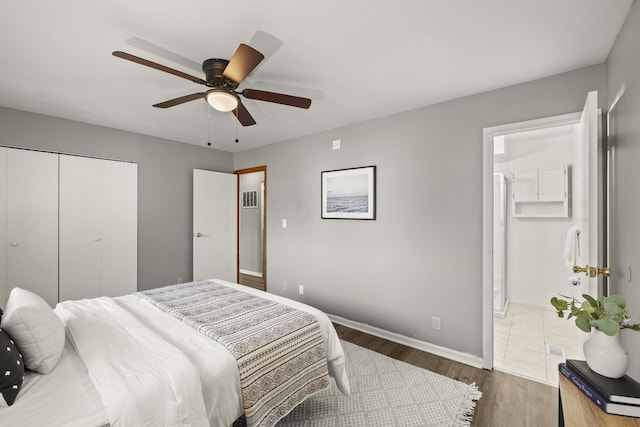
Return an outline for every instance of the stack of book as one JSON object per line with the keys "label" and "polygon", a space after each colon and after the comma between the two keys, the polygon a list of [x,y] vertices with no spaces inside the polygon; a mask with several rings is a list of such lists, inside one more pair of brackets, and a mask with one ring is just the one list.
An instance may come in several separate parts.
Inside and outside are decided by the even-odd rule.
{"label": "stack of book", "polygon": [[596,373],[590,369],[585,361],[569,359],[564,363],[559,364],[559,372],[568,379],[594,403],[607,413],[635,417],[640,417],[640,383],[625,375],[624,377],[616,379],[609,378]]}

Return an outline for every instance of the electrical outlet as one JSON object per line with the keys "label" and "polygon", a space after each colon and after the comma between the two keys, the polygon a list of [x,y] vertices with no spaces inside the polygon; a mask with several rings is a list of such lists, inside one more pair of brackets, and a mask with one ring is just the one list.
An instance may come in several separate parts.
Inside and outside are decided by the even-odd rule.
{"label": "electrical outlet", "polygon": [[335,150],[340,150],[341,146],[341,140],[339,139],[332,141],[332,149]]}
{"label": "electrical outlet", "polygon": [[303,285],[299,285],[299,293],[300,295],[304,295],[304,287]]}
{"label": "electrical outlet", "polygon": [[283,281],[282,284],[282,289],[286,291],[287,289],[288,291],[288,285],[286,281]]}
{"label": "electrical outlet", "polygon": [[175,283],[179,284],[183,283],[183,279],[182,277],[178,277],[177,280],[177,282]]}
{"label": "electrical outlet", "polygon": [[433,316],[432,319],[432,328],[436,330],[441,330],[441,318],[437,316]]}

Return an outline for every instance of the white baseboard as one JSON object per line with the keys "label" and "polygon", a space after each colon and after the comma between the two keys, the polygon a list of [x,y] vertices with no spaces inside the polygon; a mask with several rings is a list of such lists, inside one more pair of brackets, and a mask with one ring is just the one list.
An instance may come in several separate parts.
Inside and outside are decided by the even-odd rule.
{"label": "white baseboard", "polygon": [[239,271],[240,273],[257,277],[263,277],[263,273],[259,272],[256,272],[248,270],[240,269]]}
{"label": "white baseboard", "polygon": [[423,351],[478,368],[483,368],[483,359],[482,357],[464,353],[412,338],[399,334],[381,329],[370,325],[364,324],[340,317],[335,315],[327,314],[331,321],[360,331]]}
{"label": "white baseboard", "polygon": [[494,310],[494,317],[501,318],[505,318],[508,311],[509,303],[510,305],[510,301],[508,298],[505,302],[505,305],[504,310],[500,311],[501,310]]}

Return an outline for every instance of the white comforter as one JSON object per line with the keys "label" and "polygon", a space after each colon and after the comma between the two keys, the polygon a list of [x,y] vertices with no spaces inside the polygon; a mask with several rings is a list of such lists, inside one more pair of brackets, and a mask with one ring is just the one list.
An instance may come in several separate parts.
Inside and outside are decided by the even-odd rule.
{"label": "white comforter", "polygon": [[195,367],[181,350],[167,343],[112,299],[104,297],[60,304],[58,310],[71,334],[74,345],[102,399],[112,427],[125,426],[208,426],[202,395],[199,375]]}
{"label": "white comforter", "polygon": [[12,406],[0,409],[0,426],[5,427],[30,426],[65,427],[95,427],[108,425],[108,418],[101,399],[88,375],[86,367],[78,356],[72,344],[66,339],[61,359],[55,369],[46,375],[35,372],[27,372],[18,397]]}
{"label": "white comforter", "polygon": [[[236,361],[228,350],[184,323],[164,313],[146,301],[133,295],[121,297],[62,302],[55,310],[65,323],[77,352],[85,364],[105,406],[112,427],[129,426],[230,426],[243,412],[241,389]],[[262,296],[314,314],[318,320],[325,339],[329,371],[343,393],[348,394],[350,390],[344,367],[344,354],[335,330],[327,316],[318,310],[297,302],[227,282],[215,280],[219,283]]]}

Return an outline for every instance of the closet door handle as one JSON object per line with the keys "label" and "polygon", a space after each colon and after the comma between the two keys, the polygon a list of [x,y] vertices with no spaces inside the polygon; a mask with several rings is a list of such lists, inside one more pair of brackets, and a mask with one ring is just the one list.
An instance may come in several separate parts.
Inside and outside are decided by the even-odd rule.
{"label": "closet door handle", "polygon": [[19,242],[10,242],[10,246],[13,247],[17,247],[19,246]]}
{"label": "closet door handle", "polygon": [[198,232],[199,233],[195,233],[194,236],[194,237],[198,238],[203,237],[203,234]]}

